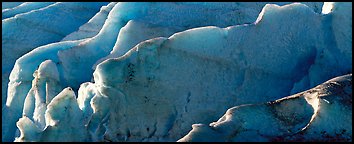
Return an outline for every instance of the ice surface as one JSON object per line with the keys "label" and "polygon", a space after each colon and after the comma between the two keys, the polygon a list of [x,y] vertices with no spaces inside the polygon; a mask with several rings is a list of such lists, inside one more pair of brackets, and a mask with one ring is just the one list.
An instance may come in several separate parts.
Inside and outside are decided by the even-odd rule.
{"label": "ice surface", "polygon": [[52,99],[54,100],[49,103],[45,112],[45,122],[46,124],[44,129],[38,128],[30,119],[25,116],[21,118],[17,124],[21,132],[21,136],[15,140],[17,141],[43,141],[48,142],[69,141],[67,142],[74,141],[88,141],[88,134],[83,122],[83,117],[82,112],[79,108],[77,103],[75,94],[71,88],[66,88]]}
{"label": "ice surface", "polygon": [[25,2],[2,2],[2,10],[4,10],[16,7],[17,6],[22,4],[23,3]]}
{"label": "ice surface", "polygon": [[[114,41],[110,39],[115,39],[114,35],[119,32],[114,32],[113,29],[120,30],[115,28],[108,28],[103,25],[103,31],[93,40],[89,39],[85,39],[74,41],[67,41],[45,45],[37,48],[34,50],[26,54],[17,60],[10,76],[9,91],[6,105],[3,109],[3,119],[9,115],[11,116],[10,120],[3,123],[3,138],[7,141],[12,140],[15,129],[15,121],[21,116],[24,100],[31,87],[32,75],[34,72],[42,62],[49,59],[56,63],[59,72],[60,86],[64,87],[69,86],[74,86],[77,90],[81,83],[89,80],[92,74],[88,73],[85,75],[82,70],[90,70],[93,64],[98,58],[94,59],[93,56],[101,58],[103,56],[98,53],[98,50],[101,50],[103,54],[108,53],[108,49],[113,47]],[[88,3],[87,7],[96,7],[100,4],[92,3],[90,6]],[[115,23],[111,23],[110,27],[117,26],[120,22],[119,21]],[[111,45],[108,45],[107,41],[111,41]],[[101,45],[103,47],[97,47],[97,45]],[[79,53],[86,54],[81,56]],[[107,31],[111,31],[113,33],[108,33]],[[13,103],[21,104],[19,106]],[[103,38],[99,36],[103,34]],[[72,74],[76,72],[76,76]],[[77,69],[77,72],[72,70]],[[75,65],[71,62],[77,63]],[[77,54],[77,56],[72,56]],[[81,59],[82,61],[77,61]]]}
{"label": "ice surface", "polygon": [[61,41],[72,40],[78,40],[86,38],[89,38],[94,36],[99,32],[103,25],[109,13],[112,9],[115,6],[116,2],[111,2],[106,6],[102,6],[99,12],[94,16],[85,24],[81,26],[80,26],[79,30],[72,33],[64,37]]}
{"label": "ice surface", "polygon": [[28,117],[24,116],[22,118],[21,117],[17,123],[17,126],[19,129],[21,133],[21,136],[15,139],[15,142],[27,141],[28,142],[35,142],[39,140],[41,136],[41,130],[37,127],[36,126]]}
{"label": "ice surface", "polygon": [[331,12],[333,8],[333,2],[328,2],[324,3],[322,10],[322,14],[327,14]]}
{"label": "ice surface", "polygon": [[[34,79],[32,83],[32,87],[29,94],[30,96],[34,96],[35,100],[35,106],[34,110],[28,109],[24,108],[24,110],[23,114],[27,115],[25,114],[33,115],[33,119],[36,124],[37,124],[39,128],[43,129],[46,125],[44,117],[45,112],[47,108],[47,104],[63,89],[60,84],[58,71],[56,66],[51,60],[47,60],[40,64],[38,71],[37,69],[34,74]],[[25,99],[25,106],[26,108],[26,105],[31,105],[31,109],[33,105],[33,98],[29,98],[32,99],[28,102],[27,103]],[[28,112],[28,110],[33,111],[33,114]],[[30,97],[26,97],[26,99],[28,98]]]}
{"label": "ice surface", "polygon": [[[342,74],[347,74],[352,72],[352,14],[351,16],[352,11],[351,2],[340,2],[338,3],[331,3],[333,6],[332,10],[330,13],[323,15],[322,22],[321,21],[322,28],[321,35],[318,35],[323,37],[323,41],[321,43],[323,46],[318,49],[316,55],[316,59],[313,64],[308,71],[308,76],[303,77],[303,80],[299,81],[299,89],[293,89],[292,94],[308,89],[307,85],[313,87],[319,84],[324,82],[325,79],[329,79]],[[309,79],[308,81],[304,79]]]}
{"label": "ice surface", "polygon": [[43,133],[42,139],[39,141],[88,141],[88,134],[85,128],[83,121],[82,111],[80,110],[76,100],[76,97],[74,93],[71,88],[66,88],[59,94],[48,104],[48,108],[45,115],[47,126]]}
{"label": "ice surface", "polygon": [[[309,72],[310,67],[317,61],[321,61],[316,55],[329,46],[323,42],[333,38],[318,35],[329,30],[321,24],[328,16],[315,13],[305,5],[297,3],[281,7],[276,5],[266,5],[255,24],[230,27],[223,29],[215,27],[207,27],[191,29],[183,32],[177,33],[168,38],[157,38],[140,43],[123,56],[116,59],[109,59],[99,64],[94,74],[95,78],[95,83],[102,95],[117,98],[115,103],[125,103],[123,104],[112,104],[110,111],[110,118],[108,122],[107,139],[115,141],[128,140],[132,141],[157,140],[162,137],[172,141],[187,131],[192,123],[200,123],[213,120],[219,114],[221,110],[231,106],[247,103],[255,103],[280,98],[291,93],[294,84],[299,81],[306,82],[306,79],[302,80]],[[320,72],[322,76],[322,82],[332,74],[324,71]],[[310,75],[308,88],[313,87],[313,79]],[[342,61],[350,65],[352,61]],[[161,119],[171,119],[167,121],[158,121]],[[311,120],[311,115],[307,114],[307,118]],[[115,138],[114,134],[123,135]],[[144,109],[139,109],[136,105],[137,104]],[[345,66],[338,69],[345,70]],[[142,123],[140,119],[147,120]],[[207,102],[208,107],[204,107]]]}
{"label": "ice surface", "polygon": [[[56,47],[49,53],[44,50],[35,50],[37,54],[30,53],[20,58],[15,65],[10,78],[11,80],[9,88],[12,91],[19,91],[20,88],[23,92],[14,94],[16,93],[9,93],[7,100],[10,106],[13,100],[19,103],[23,102],[30,88],[30,82],[32,79],[32,74],[37,67],[43,60],[50,59],[56,62],[60,66],[58,66],[61,84],[64,87],[69,86],[76,90],[77,90],[80,84],[91,79],[93,70],[91,68],[96,61],[109,53],[116,42],[118,33],[123,26],[130,20],[134,18],[144,22],[145,23],[151,23],[155,25],[170,26],[178,25],[184,27],[184,29],[205,25],[205,19],[210,18],[209,23],[221,26],[226,26],[227,21],[231,26],[235,20],[239,23],[244,22],[244,20],[239,18],[229,19],[232,17],[227,17],[225,12],[232,13],[232,9],[223,10],[222,7],[218,7],[215,5],[199,6],[205,9],[201,11],[191,9],[195,6],[170,3],[140,3],[136,4],[132,3],[118,3],[110,12],[105,23],[99,33],[95,37],[77,42],[73,42],[71,46],[61,46],[61,43],[44,46],[37,49],[45,49],[51,47]],[[193,13],[188,15],[188,20],[182,16],[185,12],[180,11],[180,7],[186,10],[190,9]],[[211,11],[215,6],[220,9],[220,13],[226,16],[215,17],[215,13]],[[166,24],[165,21],[175,17],[182,21],[177,24],[173,23]],[[254,19],[262,6],[258,4],[254,6],[256,10],[253,11]],[[165,10],[169,10],[169,11],[163,13],[169,16],[159,20],[159,16],[158,13]],[[193,14],[199,14],[199,18],[198,22],[192,22],[187,21],[195,18]],[[153,37],[155,35],[141,39],[137,39],[131,46],[137,43],[141,40]],[[237,3],[232,3],[231,7],[239,7]],[[205,11],[210,11],[207,16],[203,16]],[[170,10],[170,5],[171,6],[176,6],[176,8]],[[4,79],[5,83],[7,83],[6,76],[5,74]],[[56,4],[50,7],[53,7],[62,3]],[[223,21],[217,20],[223,17]],[[43,57],[37,60],[37,56]],[[3,36],[3,43],[6,40]],[[49,8],[38,11],[41,12]],[[144,10],[148,7],[149,11]],[[155,7],[151,7],[150,5],[155,5]],[[26,62],[28,59],[31,63]],[[236,15],[234,16],[238,17],[241,15]],[[47,36],[41,38],[49,38]],[[6,89],[6,85],[2,87]],[[20,111],[16,114],[20,115]],[[245,19],[249,20],[246,16]],[[64,28],[70,27],[69,25]],[[173,12],[179,12],[176,14]],[[19,109],[22,109],[21,105]],[[155,15],[151,13],[156,13]],[[171,32],[167,34],[172,34]]]}
{"label": "ice surface", "polygon": [[[97,61],[93,67],[93,70],[100,63],[106,59],[118,57],[124,55],[129,50],[137,44],[142,41],[157,37],[168,37],[177,32],[197,27],[206,26],[213,26],[224,27],[248,23],[253,23],[256,19],[263,6],[268,3],[262,2],[237,2],[233,3],[215,2],[209,2],[203,3],[199,2],[195,3],[187,2],[177,2],[173,3],[146,3],[142,4],[126,3],[121,4],[122,9],[132,9],[135,11],[123,11],[124,15],[122,19],[126,21],[130,20],[121,30],[116,43],[113,49],[109,55]],[[320,2],[308,2],[307,5],[318,13],[323,4]],[[281,5],[289,4],[289,2],[272,2]],[[169,20],[173,18],[173,22]]]}
{"label": "ice surface", "polygon": [[8,18],[12,17],[18,14],[29,12],[33,10],[37,10],[38,9],[43,8],[52,4],[54,4],[54,2],[25,2],[20,5],[10,9],[6,9],[2,11],[2,20]]}
{"label": "ice surface", "polygon": [[[2,20],[2,86],[2,108],[6,99],[7,87],[6,83],[9,83],[9,76],[11,71],[14,66],[16,60],[33,49],[40,46],[61,40],[66,35],[76,30],[83,24],[89,20],[99,9],[103,5],[107,3],[61,3],[59,2],[43,8],[30,11],[26,13],[17,14],[16,16]],[[25,3],[8,11],[14,12],[25,11],[40,6],[40,7],[50,4],[46,2],[42,3]],[[8,14],[3,11],[3,16]],[[32,72],[28,74],[34,73]]]}
{"label": "ice surface", "polygon": [[[16,64],[14,68],[23,74],[17,73],[11,75],[10,80],[13,81],[9,83],[9,88],[8,93],[7,104],[3,107],[2,112],[2,117],[3,123],[2,127],[3,133],[3,140],[8,141],[14,136],[10,136],[15,133],[14,125],[16,120],[20,118],[23,110],[25,99],[29,98],[29,101],[34,101],[35,90],[30,91],[31,87],[36,84],[32,83],[33,78],[33,74],[37,70],[40,64],[49,58],[54,57],[53,63],[58,61],[55,59],[56,53],[55,53],[58,49],[50,48],[50,46],[43,46],[45,47],[38,48],[27,55],[32,55],[34,59],[29,59],[25,56],[17,60],[24,63],[24,64],[21,70]],[[81,41],[74,42],[68,41],[70,42],[65,42],[55,45],[59,48],[66,47],[77,43]],[[30,107],[27,109],[32,114],[30,111],[33,111],[32,105],[35,103],[33,102],[26,102],[25,107],[28,106]],[[43,91],[47,91],[42,87],[38,90]],[[41,51],[48,53],[42,56]],[[42,85],[45,84],[45,80],[41,80]],[[63,84],[61,84],[56,86],[61,88]],[[50,53],[54,53],[51,56]]]}
{"label": "ice surface", "polygon": [[[78,29],[78,27],[89,20],[98,10],[103,3],[87,3],[83,4],[79,3],[56,3],[53,5],[51,5],[45,8],[21,14],[16,16],[2,21],[2,53],[4,61],[3,62],[3,72],[11,70],[16,59],[22,55],[39,46],[50,43],[55,42],[59,40],[66,35]],[[15,53],[10,53],[9,55],[10,51],[18,51]],[[25,30],[25,34],[21,33]]]}
{"label": "ice surface", "polygon": [[192,130],[185,136],[177,141],[182,142],[209,141],[221,141],[225,142],[236,141],[262,141],[264,142],[279,141],[351,141],[352,137],[352,107],[351,100],[352,94],[351,90],[352,86],[352,73],[332,79],[312,89],[271,102],[265,103],[245,105],[238,106],[228,109],[226,113],[219,120],[208,125],[202,124],[196,124],[192,125]]}
{"label": "ice surface", "polygon": [[[201,141],[225,141],[225,139],[233,141],[246,141],[254,138],[260,141],[269,141],[263,134],[271,137],[298,131],[305,127],[308,131],[307,141],[316,139],[317,130],[311,131],[311,126],[317,121],[313,114],[320,111],[313,103],[323,103],[307,97],[317,96],[313,94],[300,97],[295,100],[282,100],[281,104],[273,107],[258,105],[241,105],[269,101],[309,89],[335,76],[351,73],[351,14],[351,3],[332,3],[333,7],[328,14],[321,13],[322,3],[289,4],[285,2],[278,2],[281,6],[265,3],[192,3],[178,2],[176,3],[111,3],[103,8],[93,17],[85,24],[62,36],[59,42],[41,46],[17,59],[11,72],[6,105],[3,109],[3,141],[11,141],[15,138],[17,120],[18,135],[15,141],[175,141],[183,137],[191,130],[192,137],[184,140]],[[236,110],[242,118],[249,120],[247,124],[222,122],[219,128],[226,133],[220,133],[201,123],[209,123],[221,117],[226,110],[241,104]],[[274,115],[267,115],[271,111],[283,118],[294,116],[294,120],[284,119],[289,125],[274,120]],[[240,132],[234,137],[235,132],[229,126],[244,127],[252,130]],[[251,118],[259,116],[270,124],[257,126],[251,123],[262,124]],[[231,114],[219,120],[233,121]],[[335,125],[329,129],[336,131],[340,126]],[[19,15],[23,15],[48,8],[43,8]],[[339,111],[328,106],[329,112]],[[285,137],[285,141],[298,138]],[[318,125],[323,128],[321,120]],[[65,107],[73,108],[66,111]],[[329,114],[325,120],[330,119]]]}

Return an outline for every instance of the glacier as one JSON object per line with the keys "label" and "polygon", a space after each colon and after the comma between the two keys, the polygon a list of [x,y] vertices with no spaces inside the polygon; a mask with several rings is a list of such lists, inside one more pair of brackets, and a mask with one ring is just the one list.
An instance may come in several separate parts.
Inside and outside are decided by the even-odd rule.
{"label": "glacier", "polygon": [[[278,137],[283,134],[291,134],[284,129],[302,126],[307,123],[313,114],[308,96],[295,96],[302,100],[293,102],[284,97],[308,90],[332,78],[351,73],[352,66],[351,23],[351,3],[336,2],[332,3],[311,2],[297,3],[276,2],[270,3],[265,2],[203,3],[198,2],[152,3],[110,2],[112,3],[90,3],[84,12],[77,12],[78,15],[86,14],[85,19],[80,24],[74,19],[63,20],[75,26],[54,40],[37,39],[41,44],[30,42],[31,48],[19,45],[18,54],[2,58],[8,62],[2,64],[8,70],[3,72],[2,141],[232,141],[351,141],[351,117],[343,117],[344,127],[336,125],[327,129],[322,122],[332,118],[320,115],[308,124],[316,123],[300,137]],[[12,36],[14,40],[21,40],[15,35],[23,35],[24,31],[10,30],[15,21],[21,16],[25,19],[36,18],[36,13],[57,14],[56,10],[66,10],[71,7],[79,9],[86,5],[63,3],[50,4],[46,3],[26,3],[3,10],[3,12],[23,13],[10,18],[3,19],[3,51],[15,46],[9,40],[4,42],[4,36]],[[246,117],[253,117],[255,111],[267,118],[265,127],[253,127],[257,119],[252,120],[250,126],[244,126],[242,122],[232,119],[231,111],[239,109]],[[287,116],[299,107],[303,107],[300,124],[293,122],[289,119],[277,121],[270,113]],[[346,113],[352,113],[346,108],[349,104],[344,101],[335,101],[338,106],[320,106],[320,112],[338,111],[338,107],[344,105]],[[329,132],[330,137],[337,133],[338,129],[345,130],[339,139],[326,139],[316,135],[320,130]],[[252,104],[276,100],[281,105],[279,109],[268,109],[269,106],[253,106]],[[220,119],[208,127],[202,123],[209,123]],[[42,33],[39,37],[48,38],[48,34]],[[246,130],[241,132],[232,128],[242,128]],[[272,128],[270,123],[276,123],[278,127]],[[346,88],[345,96],[352,95]],[[25,31],[29,37],[34,31]],[[325,7],[330,9],[326,13],[322,12]],[[52,31],[62,30],[53,26]],[[259,129],[253,133],[252,128]],[[47,21],[38,18],[39,22]],[[341,97],[341,94],[330,97]],[[233,122],[225,122],[225,118]],[[291,125],[283,125],[287,121]]]}
{"label": "glacier", "polygon": [[40,3],[32,2],[25,2],[15,7],[8,9],[3,10],[2,13],[2,20],[8,18],[13,17],[18,14],[25,13],[30,11],[35,10],[42,8],[43,8],[52,4],[54,4],[54,2],[44,2]]}
{"label": "glacier", "polygon": [[76,31],[71,33],[63,38],[61,41],[76,40],[78,40],[86,38],[90,38],[98,34],[98,33],[102,27],[109,13],[112,9],[115,6],[116,2],[111,2],[106,6],[102,6],[99,12],[94,15],[88,22],[79,27],[79,30]]}
{"label": "glacier", "polygon": [[309,90],[273,101],[265,103],[242,105],[228,109],[225,114],[219,120],[208,125],[202,124],[196,124],[192,125],[193,129],[185,136],[177,141],[182,142],[205,141],[217,141],[221,142],[240,141],[256,141],[261,142],[280,141],[310,141],[314,142],[319,141],[351,141],[352,137],[352,107],[351,103],[352,95],[352,74],[337,77],[330,80]]}
{"label": "glacier", "polygon": [[5,10],[10,9],[22,4],[24,2],[2,2],[2,10]]}
{"label": "glacier", "polygon": [[[16,60],[23,55],[40,46],[59,41],[65,36],[78,29],[83,24],[87,22],[99,9],[99,8],[106,3],[56,3],[52,4],[52,3],[45,2],[43,3],[24,3],[14,8],[3,10],[3,17],[10,17],[2,20],[2,83],[8,83],[11,70],[12,70]],[[6,99],[7,85],[2,84],[2,108]],[[41,8],[39,9],[30,10],[34,8]],[[22,33],[24,30],[26,33]]]}

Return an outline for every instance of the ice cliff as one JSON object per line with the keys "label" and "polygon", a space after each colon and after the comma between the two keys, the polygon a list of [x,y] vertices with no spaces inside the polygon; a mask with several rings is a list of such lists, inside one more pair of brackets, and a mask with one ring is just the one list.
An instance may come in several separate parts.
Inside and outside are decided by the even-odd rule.
{"label": "ice cliff", "polygon": [[[83,5],[79,3],[24,3],[17,6],[8,5],[8,9],[3,10],[3,90],[7,88],[7,95],[3,93],[3,101],[2,118],[2,141],[178,141],[344,141],[351,141],[351,90],[351,74],[322,84],[329,79],[346,74],[352,73],[351,3],[324,3],[319,2],[293,3],[280,2],[275,4],[239,2],[233,3],[200,3],[196,2],[160,3],[113,3],[91,3]],[[51,33],[37,32],[35,28],[48,30],[59,35],[51,38]],[[43,24],[53,17],[57,18],[50,27]],[[332,116],[344,121],[331,127],[323,126],[337,122]],[[30,25],[21,19],[38,20],[37,24]],[[58,20],[68,22],[63,25],[58,25]],[[324,136],[333,137],[336,133],[340,136],[331,139]],[[341,110],[345,115],[333,114]],[[265,104],[255,104],[269,101],[275,101]],[[5,11],[10,18],[4,18]],[[30,41],[25,44],[16,41]],[[9,51],[17,51],[5,56]],[[258,117],[265,119],[263,124]],[[329,105],[321,101],[335,104]],[[208,126],[203,124],[214,122]],[[328,84],[332,82],[339,85]]]}

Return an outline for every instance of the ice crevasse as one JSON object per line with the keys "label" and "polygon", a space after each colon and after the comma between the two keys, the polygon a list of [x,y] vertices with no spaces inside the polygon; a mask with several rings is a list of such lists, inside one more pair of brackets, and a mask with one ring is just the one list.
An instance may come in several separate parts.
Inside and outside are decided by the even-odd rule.
{"label": "ice crevasse", "polygon": [[[271,101],[312,88],[333,77],[351,73],[351,12],[351,3],[333,3],[332,11],[327,14],[316,13],[313,9],[303,4],[297,3],[281,6],[270,4],[264,6],[257,18],[247,24],[230,26],[224,23],[206,27],[201,26],[213,25],[212,21],[208,24],[203,25],[203,16],[199,19],[201,24],[191,22],[191,27],[177,19],[188,19],[188,17],[176,17],[176,23],[164,23],[164,19],[156,22],[157,17],[152,15],[173,4],[143,4],[136,6],[129,3],[117,3],[110,12],[99,33],[91,38],[72,41],[64,41],[40,47],[18,59],[10,76],[9,93],[6,106],[3,110],[3,122],[6,115],[10,118],[6,125],[13,133],[17,125],[19,130],[16,141],[181,141],[194,140],[188,131],[195,130],[196,123],[210,123],[220,118],[227,109],[238,105]],[[210,8],[212,5],[196,3],[177,3],[176,6],[197,6]],[[66,135],[63,130],[73,128],[79,131],[79,135]],[[138,30],[132,34],[136,28],[147,31],[134,40],[134,35],[139,35]],[[247,137],[236,136],[235,141],[245,141]],[[123,15],[124,10],[134,10],[132,15]],[[145,5],[158,5],[148,10]],[[78,89],[77,100],[73,91]],[[303,99],[300,104],[293,106],[306,105]],[[85,83],[91,79],[94,68],[93,81]],[[245,136],[255,134],[244,132]],[[268,112],[258,108],[263,114]],[[280,130],[285,127],[279,123]],[[65,89],[59,92],[67,86],[74,87]],[[304,111],[311,109],[308,105]],[[308,111],[305,117],[311,116]],[[270,139],[260,139],[266,141]]]}

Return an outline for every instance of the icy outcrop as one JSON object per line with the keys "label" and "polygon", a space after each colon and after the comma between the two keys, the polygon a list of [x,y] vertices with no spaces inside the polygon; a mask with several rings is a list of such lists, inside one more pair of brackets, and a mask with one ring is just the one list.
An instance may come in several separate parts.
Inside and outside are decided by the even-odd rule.
{"label": "icy outcrop", "polygon": [[[9,141],[14,138],[15,122],[21,115],[25,98],[31,87],[32,74],[42,61],[49,59],[53,60],[58,65],[58,49],[62,49],[71,45],[80,43],[82,41],[67,42],[56,44],[56,48],[47,50],[48,47],[53,47],[53,45],[43,46],[38,50],[45,53],[44,55],[40,54],[33,54],[31,59],[20,58],[18,63],[24,63],[23,67],[17,69],[16,63],[14,67],[13,64],[18,57],[38,46],[52,42],[59,41],[66,35],[78,29],[82,24],[86,22],[98,11],[100,7],[107,3],[87,3],[83,4],[79,3],[56,3],[45,8],[18,15],[16,17],[5,19],[2,24],[3,28],[2,49],[3,58],[2,65],[3,83],[2,87],[3,109],[3,119],[5,118],[9,121],[3,122],[3,140]],[[19,77],[11,78],[13,82],[9,82],[9,73],[13,66],[16,72],[13,72]],[[65,87],[65,83],[61,82],[60,86]],[[62,69],[63,68],[58,67],[61,74]],[[27,26],[28,23],[34,26]],[[5,107],[4,102],[8,102]],[[22,31],[26,31],[25,35]],[[24,72],[24,76],[20,74]],[[63,79],[61,75],[60,81]],[[65,24],[61,22],[66,21]],[[10,85],[7,87],[6,83]],[[49,51],[52,51],[51,55]]]}
{"label": "icy outcrop", "polygon": [[18,127],[21,134],[21,136],[15,139],[15,142],[35,142],[40,140],[41,134],[41,130],[37,127],[36,126],[28,117],[24,116],[22,118],[21,117],[17,123],[17,127]]}
{"label": "icy outcrop", "polygon": [[332,79],[309,90],[271,102],[266,103],[242,105],[231,108],[216,122],[210,123],[209,125],[201,124],[196,124],[192,125],[192,130],[184,137],[179,140],[179,142],[212,141],[226,142],[235,141],[261,141],[265,142],[280,141],[352,141],[352,73]]}
{"label": "icy outcrop", "polygon": [[82,141],[88,141],[88,134],[83,122],[83,116],[81,111],[78,105],[74,91],[70,88],[66,88],[55,97],[54,97],[52,101],[48,104],[47,109],[45,112],[45,118],[46,126],[43,130],[33,123],[29,118],[25,116],[20,119],[17,123],[18,128],[21,132],[21,136],[14,141],[40,141],[49,142],[68,141],[66,142],[75,141],[73,142]]}
{"label": "icy outcrop", "polygon": [[47,108],[47,104],[49,104],[54,97],[55,96],[63,89],[60,84],[58,71],[56,66],[51,60],[47,60],[40,64],[38,71],[37,69],[34,74],[34,79],[32,83],[32,87],[30,91],[26,97],[24,104],[23,115],[28,117],[34,121],[38,126],[39,128],[43,129],[46,125],[44,117],[45,112]]}
{"label": "icy outcrop", "polygon": [[[82,41],[69,41],[67,42],[63,42],[56,45],[57,49],[51,48],[45,46],[41,48],[37,48],[36,50],[32,51],[32,58],[30,59],[25,56],[21,58],[16,62],[23,63],[23,67],[17,71],[21,73],[16,73],[16,77],[10,77],[13,81],[9,83],[8,97],[7,98],[6,104],[2,110],[2,121],[3,119],[2,127],[3,141],[10,141],[10,139],[14,138],[15,130],[14,125],[21,116],[23,111],[25,99],[28,97],[32,97],[28,99],[32,99],[35,97],[33,96],[34,92],[30,90],[33,85],[37,85],[34,83],[32,83],[33,75],[30,75],[31,72],[36,77],[36,71],[40,65],[40,64],[49,59],[56,65],[54,67],[50,64],[51,69],[57,67],[59,73],[60,73],[61,69],[58,65],[58,61],[56,57],[56,53],[58,49],[68,47],[77,44]],[[62,79],[59,75],[59,82],[60,84],[56,87],[64,87],[63,85]],[[43,87],[38,87],[40,91],[46,91],[45,87],[41,86]],[[45,56],[37,52],[40,51],[47,53]],[[19,67],[16,64],[15,69]],[[37,82],[35,78],[34,81],[33,82]],[[51,56],[50,53],[54,53]],[[28,103],[33,103],[32,101]]]}

